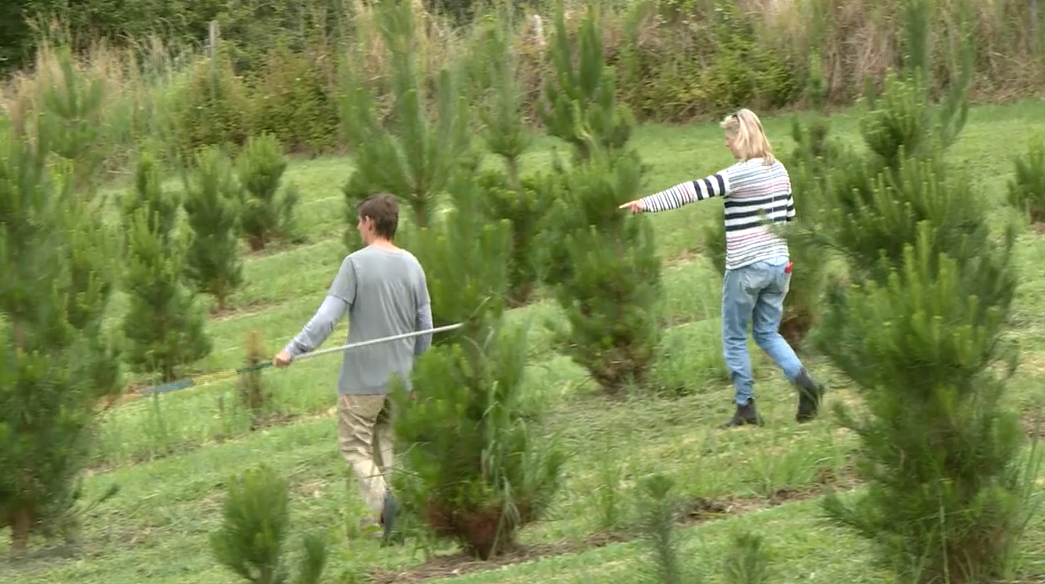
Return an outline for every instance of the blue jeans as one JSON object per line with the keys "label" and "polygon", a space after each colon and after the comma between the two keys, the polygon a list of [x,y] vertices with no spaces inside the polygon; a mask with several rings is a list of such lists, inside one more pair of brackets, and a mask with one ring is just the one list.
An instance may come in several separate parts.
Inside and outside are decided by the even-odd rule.
{"label": "blue jeans", "polygon": [[753,337],[757,345],[770,356],[783,371],[789,381],[793,381],[803,369],[803,365],[791,347],[778,331],[782,316],[784,300],[788,291],[791,275],[785,271],[788,260],[787,256],[759,262],[733,270],[726,270],[723,280],[722,303],[722,334],[724,358],[734,386],[736,403],[743,406],[753,395],[752,369],[747,344],[747,326],[751,324]]}

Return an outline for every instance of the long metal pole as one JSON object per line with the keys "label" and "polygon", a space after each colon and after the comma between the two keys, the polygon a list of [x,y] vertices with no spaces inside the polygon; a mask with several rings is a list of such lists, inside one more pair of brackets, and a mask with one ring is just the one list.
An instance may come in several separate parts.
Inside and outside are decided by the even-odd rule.
{"label": "long metal pole", "polygon": [[[232,377],[244,373],[261,370],[273,366],[271,360],[255,365],[227,370],[149,387],[139,391],[144,395],[161,394],[197,386]],[[408,339],[424,335],[450,331],[458,329],[463,326],[463,322],[434,328],[348,344],[341,346],[315,351],[299,356],[294,360],[298,361],[336,353],[341,353],[360,348],[388,342]]]}

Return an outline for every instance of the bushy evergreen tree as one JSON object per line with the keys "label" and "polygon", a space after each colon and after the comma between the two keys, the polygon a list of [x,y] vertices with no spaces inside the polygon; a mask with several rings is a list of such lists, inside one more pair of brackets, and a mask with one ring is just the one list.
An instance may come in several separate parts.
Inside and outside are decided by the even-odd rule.
{"label": "bushy evergreen tree", "polygon": [[481,134],[489,151],[504,162],[504,170],[488,170],[480,173],[478,180],[482,193],[483,211],[492,221],[509,220],[512,225],[512,238],[508,298],[513,305],[526,304],[537,286],[536,240],[546,205],[533,180],[520,176],[521,157],[533,144],[533,135],[523,116],[524,94],[517,72],[518,64],[511,45],[510,16],[499,12],[497,17],[484,21],[473,52],[472,79],[480,94],[479,117],[483,125]]}
{"label": "bushy evergreen tree", "polygon": [[123,284],[129,296],[129,307],[123,322],[123,332],[129,344],[126,353],[129,363],[138,371],[160,374],[164,381],[172,381],[179,367],[196,361],[208,355],[212,346],[204,331],[205,315],[194,294],[184,284],[184,261],[190,238],[178,236],[173,230],[178,210],[178,199],[161,185],[162,175],[149,158],[144,158],[139,164],[135,200],[139,201],[138,208],[124,214],[124,225],[127,247]]}
{"label": "bushy evergreen tree", "polygon": [[296,189],[288,188],[280,189],[282,178],[288,164],[282,146],[273,134],[262,134],[249,139],[236,161],[239,181],[241,185],[240,225],[247,238],[251,251],[263,250],[272,239],[291,236],[293,229],[293,213],[299,201]]}
{"label": "bushy evergreen tree", "polygon": [[[592,147],[612,150],[623,147],[629,139],[635,122],[630,109],[616,102],[615,76],[613,70],[605,66],[602,33],[599,29],[597,8],[593,5],[588,6],[578,32],[578,46],[573,45],[567,32],[563,5],[559,2],[556,7],[554,34],[549,47],[549,55],[554,65],[555,79],[543,84],[544,101],[538,103],[538,112],[549,133],[569,143],[578,159],[585,160],[590,156]],[[595,144],[590,140],[594,136]]]}
{"label": "bushy evergreen tree", "polygon": [[485,559],[512,547],[519,527],[541,518],[559,487],[564,451],[533,434],[529,422],[536,413],[526,406],[522,394],[527,355],[525,329],[505,327],[503,298],[509,283],[507,262],[510,252],[510,224],[506,221],[488,222],[480,212],[480,195],[470,173],[459,170],[450,189],[454,207],[446,216],[427,227],[407,230],[404,239],[426,269],[436,322],[462,322],[466,325],[419,359],[412,373],[413,385],[421,390],[416,401],[397,391],[395,431],[403,445],[405,470],[394,479],[403,506],[424,518],[436,534],[458,540],[470,553]]}
{"label": "bushy evergreen tree", "polygon": [[[845,258],[847,282],[834,282],[829,292],[818,337],[820,350],[859,388],[867,407],[867,414],[858,416],[840,404],[835,407],[843,425],[856,433],[862,441],[856,471],[870,485],[850,503],[833,496],[824,504],[830,516],[874,542],[880,557],[904,582],[989,582],[1002,576],[1028,513],[1020,460],[1024,438],[1016,415],[1003,405],[1006,372],[995,365],[1011,356],[1003,339],[1018,278],[1011,261],[1015,234],[1011,226],[1001,235],[989,232],[985,202],[968,177],[942,162],[943,149],[954,140],[963,116],[966,85],[959,84],[941,106],[931,106],[916,73],[890,79],[885,93],[862,123],[869,154],[848,152],[838,170],[828,176],[821,222],[816,226],[821,242]],[[913,0],[909,37],[917,37],[927,6],[920,0]]]}
{"label": "bushy evergreen tree", "polygon": [[77,517],[73,509],[80,495],[79,478],[90,451],[96,401],[118,391],[119,363],[101,325],[113,285],[119,260],[114,231],[101,220],[101,209],[77,195],[70,165],[53,164],[49,157],[53,127],[40,123],[35,142],[24,141],[8,127],[0,131],[0,271],[0,416],[0,524],[11,526],[12,555],[25,554],[32,534],[64,532],[67,538],[75,538]]}
{"label": "bushy evergreen tree", "polygon": [[[427,226],[432,219],[437,197],[445,191],[453,170],[470,149],[470,132],[466,101],[461,94],[463,87],[460,71],[440,70],[432,85],[423,66],[416,32],[417,22],[412,0],[390,0],[379,5],[378,14],[381,38],[389,59],[392,106],[388,119],[380,119],[377,110],[378,101],[374,90],[348,60],[342,65],[343,97],[339,115],[356,166],[343,189],[346,199],[348,228],[345,235],[346,246],[352,251],[361,245],[356,230],[356,206],[359,201],[376,192],[388,192],[407,204],[413,212],[408,219],[419,226]],[[436,102],[433,110],[426,106],[430,101]]]}
{"label": "bushy evergreen tree", "polygon": [[636,152],[625,148],[630,129],[627,110],[613,101],[613,77],[601,61],[602,49],[594,9],[589,9],[581,26],[581,51],[576,73],[567,55],[571,54],[560,7],[553,45],[557,74],[546,93],[559,101],[575,95],[574,107],[557,106],[552,110],[558,118],[548,126],[573,129],[566,139],[576,146],[572,164],[558,162],[556,171],[535,180],[548,206],[541,228],[540,253],[543,280],[553,286],[558,302],[565,309],[569,327],[560,329],[564,350],[608,391],[619,391],[628,381],[640,381],[652,365],[660,333],[658,319],[662,296],[660,264],[654,244],[653,233],[646,217],[628,217],[617,208],[620,204],[639,197],[645,168]]}
{"label": "bushy evergreen tree", "polygon": [[1040,226],[1045,223],[1045,142],[1039,141],[1034,143],[1024,155],[1018,157],[1014,160],[1015,172],[1014,177],[1007,183],[1007,202],[1013,207],[1026,214],[1029,221]]}
{"label": "bushy evergreen tree", "polygon": [[210,147],[197,153],[194,166],[185,178],[186,197],[183,204],[193,236],[185,258],[187,275],[199,291],[214,295],[219,310],[225,310],[229,295],[243,283],[242,265],[237,234],[239,225],[238,206],[241,196],[241,188],[236,181],[234,170],[227,156],[218,147]]}
{"label": "bushy evergreen tree", "polygon": [[222,526],[210,535],[212,553],[221,564],[251,584],[318,584],[324,571],[328,556],[326,540],[320,535],[310,533],[303,538],[303,552],[296,577],[292,580],[285,559],[286,544],[290,534],[290,500],[287,482],[266,465],[261,465],[232,478],[224,505]]}

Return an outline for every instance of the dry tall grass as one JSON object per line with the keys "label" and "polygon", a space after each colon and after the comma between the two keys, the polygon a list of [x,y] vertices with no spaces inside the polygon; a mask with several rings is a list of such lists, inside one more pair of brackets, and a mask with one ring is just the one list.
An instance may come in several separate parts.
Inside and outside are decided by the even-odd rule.
{"label": "dry tall grass", "polygon": [[[882,79],[887,69],[898,67],[903,53],[902,14],[906,0],[739,0],[741,25],[753,25],[753,38],[723,61],[719,45],[737,41],[728,29],[709,28],[724,0],[640,0],[626,4],[606,5],[600,12],[607,61],[617,66],[621,75],[632,75],[621,86],[620,100],[631,105],[640,118],[679,123],[718,113],[717,109],[745,104],[763,109],[775,107],[803,107],[810,98],[808,88],[819,78],[823,100],[829,104],[847,104],[860,93],[865,77]],[[936,58],[935,83],[945,84],[958,46],[972,41],[977,49],[972,94],[973,101],[1003,101],[1040,93],[1045,84],[1043,28],[1025,0],[932,0],[930,45]],[[76,60],[82,75],[105,82],[105,147],[111,148],[107,169],[117,170],[142,140],[161,139],[170,132],[178,102],[176,89],[184,87],[185,71],[204,57],[201,51],[176,51],[154,36],[120,48],[98,41]],[[345,62],[363,73],[380,95],[387,95],[388,64],[372,3],[356,0],[346,7],[351,28],[343,41],[326,40],[308,51],[309,61],[328,85],[330,100],[339,95],[338,65]],[[43,42],[33,67],[0,85],[0,106],[17,128],[40,110],[43,89],[61,81],[56,41]],[[417,66],[431,73],[477,50],[471,28],[457,29],[425,10],[421,0],[415,0]],[[551,32],[551,9],[527,9],[515,15],[516,44],[519,67],[531,103],[540,98],[540,85],[550,71],[542,48],[543,36]],[[737,71],[716,71],[725,66],[742,69],[751,65],[741,57],[752,49],[773,62],[773,79],[784,88],[772,99],[760,91],[763,78],[751,77],[752,91],[722,96]],[[568,29],[574,30],[586,3],[577,3],[567,9]],[[243,80],[246,92],[261,84]]]}

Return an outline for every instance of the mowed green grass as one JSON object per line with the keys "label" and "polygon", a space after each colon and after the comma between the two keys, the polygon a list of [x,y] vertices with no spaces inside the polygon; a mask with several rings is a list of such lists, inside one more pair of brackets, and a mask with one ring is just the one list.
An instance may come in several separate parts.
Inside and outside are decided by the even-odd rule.
{"label": "mowed green grass", "polygon": [[[767,426],[728,432],[717,427],[731,413],[731,392],[721,361],[718,333],[721,277],[700,254],[703,225],[720,220],[721,202],[711,201],[652,217],[663,257],[670,321],[653,383],[681,391],[681,397],[638,394],[619,402],[597,396],[582,370],[554,352],[543,323],[560,315],[556,305],[545,301],[510,312],[512,320],[530,325],[528,396],[548,409],[544,432],[558,437],[571,454],[563,491],[548,519],[523,531],[526,543],[578,542],[607,527],[605,518],[619,505],[626,514],[637,478],[656,470],[674,476],[684,494],[717,500],[731,511],[726,517],[684,530],[685,557],[717,583],[728,534],[737,527],[751,528],[766,536],[775,581],[886,583],[888,576],[872,568],[866,544],[823,521],[815,499],[768,505],[785,493],[817,493],[827,477],[845,476],[855,442],[830,419],[801,427],[793,422],[794,395],[777,370],[755,351],[757,391]],[[249,416],[236,405],[234,380],[133,402],[107,412],[101,431],[95,469],[86,480],[88,498],[117,483],[122,491],[87,514],[82,554],[74,558],[41,557],[19,566],[0,566],[0,582],[105,584],[158,583],[232,583],[238,580],[211,559],[207,535],[219,525],[225,483],[230,475],[264,462],[289,478],[295,530],[329,529],[333,551],[326,581],[342,582],[369,569],[408,570],[422,564],[426,553],[450,553],[448,544],[381,549],[372,541],[348,538],[361,505],[336,447],[333,407],[338,360],[321,358],[263,375],[275,409],[292,421],[250,433]],[[343,256],[344,203],[339,189],[351,170],[349,160],[325,159],[294,163],[287,174],[305,194],[299,216],[308,243],[247,259],[245,287],[233,297],[234,312],[209,323],[216,349],[204,367],[210,371],[236,366],[244,360],[244,336],[259,330],[273,353],[298,331],[318,305]],[[1036,134],[1034,122],[1045,117],[1045,103],[973,108],[967,128],[949,155],[970,172],[1001,218],[1005,181],[1011,174],[1011,156]],[[1045,240],[1028,232],[1021,235],[1018,258],[1023,280],[1015,316],[1024,362],[1012,385],[1011,404],[1029,416],[1042,406],[1039,377],[1045,368]],[[649,193],[718,170],[731,162],[716,125],[638,128],[633,142],[651,167],[647,187]],[[646,569],[640,544],[628,542],[454,578],[454,582],[632,582]],[[1045,522],[1039,514],[1030,527],[1022,574],[1045,574]],[[814,355],[806,363],[832,384],[830,399],[858,403],[857,396]],[[789,138],[790,117],[764,120],[778,153],[785,158],[794,146]],[[833,116],[834,131],[853,143],[858,140],[856,112]],[[529,171],[548,167],[552,140],[544,139],[525,162]],[[327,344],[339,343],[345,334],[344,322]],[[0,530],[0,554],[6,554],[8,533]],[[800,214],[803,195],[795,193]]]}

